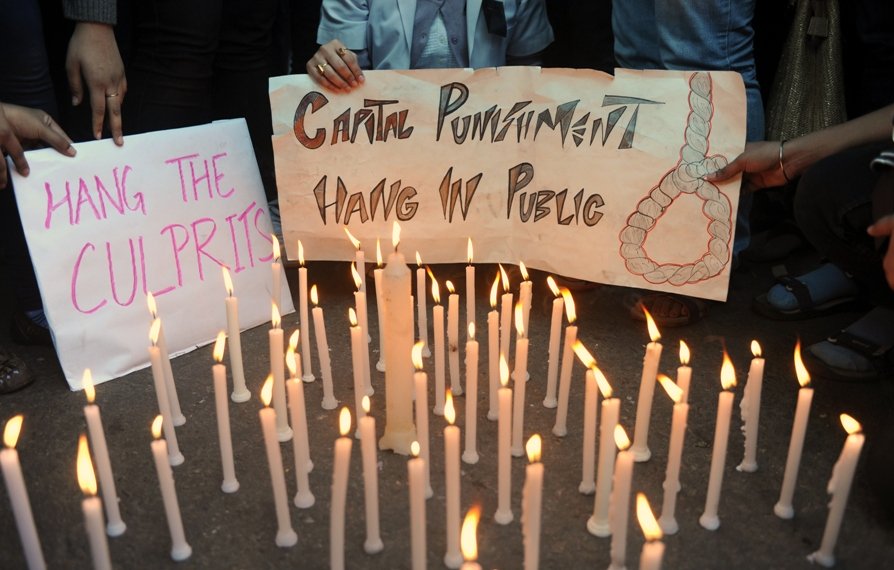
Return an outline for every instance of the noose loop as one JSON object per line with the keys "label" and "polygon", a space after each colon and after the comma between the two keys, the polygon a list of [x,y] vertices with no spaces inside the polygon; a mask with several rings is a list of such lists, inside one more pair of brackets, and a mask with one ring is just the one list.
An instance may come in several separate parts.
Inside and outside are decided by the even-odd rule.
{"label": "noose loop", "polygon": [[[711,121],[713,114],[711,75],[702,72],[693,74],[690,79],[689,112],[684,138],[686,142],[681,149],[679,162],[638,204],[636,210],[627,218],[627,226],[620,232],[621,252],[628,270],[654,284],[669,282],[674,285],[693,283],[713,277],[720,273],[730,257],[729,246],[731,235],[731,207],[728,198],[713,184],[702,179],[705,175],[726,165],[726,158],[721,156],[707,156]],[[703,200],[703,212],[709,220],[707,230],[710,237],[707,251],[698,259],[688,264],[658,263],[649,258],[643,246],[646,238],[666,210],[681,193],[695,194]]]}

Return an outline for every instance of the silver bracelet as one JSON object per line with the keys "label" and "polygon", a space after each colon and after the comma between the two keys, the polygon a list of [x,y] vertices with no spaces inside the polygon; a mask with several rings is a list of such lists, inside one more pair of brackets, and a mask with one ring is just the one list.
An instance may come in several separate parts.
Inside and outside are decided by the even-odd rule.
{"label": "silver bracelet", "polygon": [[784,146],[788,139],[784,139],[780,142],[779,151],[779,159],[778,157],[779,167],[787,184],[792,181],[787,174],[785,169],[784,160]]}

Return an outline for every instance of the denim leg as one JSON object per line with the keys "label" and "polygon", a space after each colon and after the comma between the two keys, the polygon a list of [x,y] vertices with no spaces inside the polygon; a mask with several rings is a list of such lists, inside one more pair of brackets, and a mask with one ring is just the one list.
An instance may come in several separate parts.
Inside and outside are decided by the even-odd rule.
{"label": "denim leg", "polygon": [[658,44],[658,29],[656,21],[655,0],[614,0],[612,4],[612,29],[614,37],[614,48],[615,58],[619,67],[629,69],[663,69]]}

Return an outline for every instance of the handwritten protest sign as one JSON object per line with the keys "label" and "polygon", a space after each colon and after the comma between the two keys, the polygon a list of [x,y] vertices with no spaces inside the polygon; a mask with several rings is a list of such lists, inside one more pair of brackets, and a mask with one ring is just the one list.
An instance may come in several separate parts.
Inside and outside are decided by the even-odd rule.
{"label": "handwritten protest sign", "polygon": [[[28,153],[31,176],[14,178],[16,196],[44,303],[62,367],[72,389],[79,389],[84,368],[92,368],[94,382],[106,381],[148,364],[149,327],[151,321],[146,302],[147,291],[155,296],[170,352],[179,354],[211,341],[226,324],[222,265],[229,267],[240,303],[240,324],[245,328],[270,320],[272,237],[266,202],[245,121],[240,119],[197,127],[130,136],[120,149],[107,140],[77,144],[77,158],[66,158],[49,149]],[[283,313],[293,312],[291,297],[283,294],[280,307]]]}
{"label": "handwritten protest sign", "polygon": [[646,72],[619,71],[613,76],[586,70],[507,67],[474,70],[367,71],[364,86],[349,93],[326,92],[306,76],[278,77],[270,81],[277,177],[288,254],[294,258],[299,238],[309,259],[350,260],[354,252],[341,227],[348,226],[370,251],[377,236],[387,243],[393,220],[402,223],[401,247],[408,252],[418,250],[426,262],[465,262],[468,236],[475,242],[475,261],[517,263],[562,275],[598,282],[676,292],[717,300],[726,299],[740,180],[714,185],[701,177],[736,156],[744,148],[745,102],[742,80],[736,73]]}

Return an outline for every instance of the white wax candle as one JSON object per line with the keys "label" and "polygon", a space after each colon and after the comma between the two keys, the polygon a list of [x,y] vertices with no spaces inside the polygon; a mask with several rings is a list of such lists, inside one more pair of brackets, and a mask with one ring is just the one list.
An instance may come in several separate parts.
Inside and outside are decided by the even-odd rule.
{"label": "white wax candle", "polygon": [[241,343],[241,334],[238,315],[238,298],[231,294],[225,299],[227,320],[227,334],[229,341],[229,356],[231,373],[233,378],[233,390],[230,397],[234,402],[241,403],[250,400],[250,392],[247,388],[244,372]]}
{"label": "white wax candle", "polygon": [[[365,253],[358,244],[355,254],[355,263],[360,276],[360,283],[359,288],[361,292],[366,293],[366,284]],[[367,338],[367,343],[370,341]]]}
{"label": "white wax candle", "polygon": [[323,398],[321,402],[321,408],[328,410],[335,409],[338,405],[338,401],[334,395],[333,383],[328,343],[326,332],[324,316],[322,307],[315,306],[312,310],[317,345],[318,357],[320,361],[320,367],[323,384]]}
{"label": "white wax candle", "polygon": [[532,297],[532,283],[525,274],[525,280],[520,283],[519,297],[522,304],[522,310],[524,329],[526,333],[529,329],[529,319]]}
{"label": "white wax candle", "polygon": [[500,329],[500,354],[505,355],[507,359],[509,358],[510,342],[513,332],[512,327],[513,305],[513,293],[506,291],[501,298]]}
{"label": "white wax candle", "polygon": [[480,517],[480,507],[477,504],[468,511],[463,523],[461,530],[461,544],[464,560],[461,570],[482,570],[481,566],[477,562],[478,553],[477,538],[477,527]]}
{"label": "white wax candle", "polygon": [[548,358],[547,381],[546,393],[543,402],[544,407],[553,408],[557,407],[557,385],[559,358],[559,345],[561,337],[561,328],[562,316],[564,308],[564,301],[561,296],[557,296],[553,301],[550,325],[550,334],[548,348]]}
{"label": "white wax candle", "polygon": [[834,551],[840,531],[846,506],[862,447],[865,441],[865,437],[858,422],[846,414],[841,414],[841,422],[849,433],[839,458],[834,466],[831,478],[827,486],[827,492],[832,495],[829,505],[829,512],[821,543],[819,550],[808,556],[809,561],[816,562],[825,567],[832,567],[835,563]]}
{"label": "white wax candle", "polygon": [[165,447],[169,455],[169,462],[173,467],[183,463],[184,457],[179,450],[175,428],[171,418],[170,401],[167,395],[167,390],[160,351],[157,346],[149,346],[150,362],[159,411],[163,419],[163,426],[166,442]]}
{"label": "white wax candle", "polygon": [[647,461],[651,456],[651,452],[648,446],[648,436],[654,392],[658,367],[662,350],[662,346],[656,339],[647,345],[644,359],[637,405],[634,438],[631,450],[637,463]]}
{"label": "white wax candle", "polygon": [[447,339],[447,351],[449,359],[450,382],[451,390],[454,396],[459,396],[463,394],[463,390],[460,376],[459,355],[459,296],[455,293],[450,293],[448,300]]}
{"label": "white wax candle", "polygon": [[[380,534],[379,525],[378,467],[377,463],[376,436],[375,418],[365,414],[358,422],[360,432],[364,486],[366,525],[366,539],[364,543],[364,550],[369,554],[380,552],[384,547]],[[368,400],[366,405],[361,408],[366,411]]]}
{"label": "white wax candle", "polygon": [[[170,403],[171,419],[175,426],[181,426],[185,424],[186,419],[181,410],[175,382],[173,374],[163,326],[159,323],[158,337],[156,345],[159,349],[166,387],[166,393]],[[160,319],[157,320],[161,323]]]}
{"label": "white wax candle", "polygon": [[411,352],[413,345],[413,312],[411,294],[411,273],[402,254],[397,249],[399,238],[399,226],[395,224],[392,239],[395,251],[389,255],[388,262],[383,274],[383,287],[386,310],[386,352],[389,360],[385,371],[386,389],[386,413],[384,433],[379,443],[381,449],[390,449],[397,453],[408,454],[412,443],[416,437],[413,421],[413,409],[412,405],[413,389]]}
{"label": "white wax candle", "polygon": [[492,421],[497,420],[498,416],[498,402],[497,393],[499,386],[499,344],[498,313],[495,308],[488,313],[488,374],[489,378],[488,389],[488,409],[487,418]]}
{"label": "white wax candle", "polygon": [[813,395],[813,389],[808,387],[802,387],[799,391],[788,451],[782,486],[779,499],[774,507],[774,512],[779,518],[788,519],[794,516],[793,497],[797,480]]}
{"label": "white wax candle", "polygon": [[126,525],[121,517],[118,498],[102,421],[99,407],[92,402],[95,394],[92,384],[92,377],[87,369],[84,374],[84,388],[87,395],[88,404],[83,408],[88,430],[90,443],[96,463],[96,468],[100,483],[106,515],[108,520],[107,530],[108,536],[118,536],[124,533],[126,529]]}
{"label": "white wax candle", "polygon": [[641,554],[639,570],[661,570],[662,562],[665,546],[663,542],[659,540],[652,540],[644,543]]}
{"label": "white wax candle", "polygon": [[514,518],[511,508],[511,449],[512,389],[507,387],[508,379],[508,366],[505,360],[501,355],[500,371],[502,387],[498,391],[499,410],[498,415],[498,507],[494,518],[497,523],[503,525],[509,524]]}
{"label": "white wax candle", "polygon": [[524,550],[524,570],[537,570],[539,563],[542,508],[542,495],[544,472],[544,465],[540,461],[540,436],[535,434],[528,442],[527,447],[530,463],[526,466],[525,479],[522,494],[522,530]]}
{"label": "white wax candle", "polygon": [[[225,493],[231,493],[239,490],[239,483],[235,474],[234,460],[227,395],[226,368],[219,360],[217,364],[213,365],[212,370],[219,443],[223,478],[221,488]],[[223,351],[221,347],[221,356]]]}
{"label": "white wax candle", "polygon": [[273,387],[273,406],[276,412],[277,439],[281,442],[289,441],[293,434],[288,422],[285,382],[284,357],[284,334],[280,326],[278,310],[274,307],[275,318],[273,322],[273,326],[268,332],[270,367],[274,382]]}
{"label": "white wax candle", "polygon": [[568,324],[565,330],[565,336],[561,367],[559,379],[559,390],[555,424],[552,431],[555,436],[562,437],[567,436],[567,414],[572,371],[575,361],[572,347],[577,339],[577,326],[572,324]]}
{"label": "white wax candle", "polygon": [[[513,456],[520,457],[525,455],[523,435],[524,431],[524,420],[526,389],[527,365],[529,338],[521,335],[516,341],[515,368],[513,375],[514,397],[513,408],[511,452]],[[521,317],[521,308],[519,304],[517,313],[517,317]]]}
{"label": "white wax candle", "polygon": [[417,263],[419,264],[416,270],[416,293],[418,330],[418,338],[424,343],[423,350],[423,356],[427,357],[431,356],[431,351],[429,345],[429,338],[427,316],[427,296],[426,273],[425,268],[421,266],[421,260],[417,251]]}
{"label": "white wax candle", "polygon": [[341,411],[339,420],[341,437],[337,438],[334,448],[332,491],[330,510],[330,568],[334,570],[344,570],[345,513],[348,473],[353,442],[347,435],[350,431],[351,418],[349,410],[345,407]]}
{"label": "white wax candle", "polygon": [[[471,261],[471,251],[469,263],[465,268],[466,290],[466,295],[465,299],[466,303],[466,324],[467,330],[470,323],[476,322],[475,277],[475,268]],[[469,243],[471,250],[471,239]]]}
{"label": "white wax candle", "polygon": [[93,563],[94,570],[112,569],[107,539],[104,530],[102,508],[101,500],[95,496],[86,497],[82,502],[82,510],[85,521],[85,526],[87,531]]}
{"label": "white wax candle", "polygon": [[432,498],[433,492],[430,481],[430,442],[429,431],[427,375],[422,369],[422,355],[423,347],[420,340],[413,348],[413,358],[416,369],[414,376],[415,418],[420,457],[424,460],[425,480],[425,498]]}
{"label": "white wax candle", "polygon": [[620,408],[620,398],[608,397],[603,400],[601,405],[602,411],[600,426],[600,442],[596,489],[593,512],[587,523],[587,530],[595,536],[606,537],[611,535],[611,527],[609,519],[609,513],[612,479],[617,449],[613,439],[615,427],[618,423]]}
{"label": "white wax candle", "polygon": [[462,457],[463,463],[476,464],[480,458],[477,449],[477,417],[478,395],[478,343],[475,339],[475,327],[473,321],[469,326],[468,339],[466,343],[466,390],[465,439],[465,446]]}
{"label": "white wax candle", "polygon": [[595,490],[595,463],[598,393],[598,388],[594,371],[591,367],[586,371],[584,409],[582,460],[582,477],[579,489],[580,494],[593,494]]}
{"label": "white wax candle", "polygon": [[272,252],[271,273],[272,277],[271,296],[278,308],[281,306],[282,292],[281,280],[282,266],[280,262],[281,256],[279,240],[275,235],[271,235],[272,241]]}
{"label": "white wax candle", "polygon": [[315,498],[310,488],[308,473],[312,470],[313,465],[310,457],[306,416],[306,408],[303,384],[299,373],[287,382],[288,401],[291,419],[294,431],[293,444],[293,453],[295,464],[296,484],[297,490],[293,502],[298,508],[308,508],[314,505]]}
{"label": "white wax candle", "polygon": [[664,494],[661,516],[658,521],[664,534],[673,535],[680,529],[675,516],[676,497],[681,487],[679,478],[689,406],[686,402],[679,402],[674,405],[665,480],[663,484]]}
{"label": "white wax candle", "polygon": [[699,519],[699,523],[708,530],[716,530],[720,525],[718,513],[726,455],[734,394],[728,390],[723,390],[719,395],[711,465],[708,487],[704,512]]}
{"label": "white wax candle", "polygon": [[434,414],[442,416],[444,410],[446,383],[445,377],[444,334],[444,309],[442,305],[436,304],[433,308],[433,327],[435,374],[435,402],[433,410]]}
{"label": "white wax candle", "polygon": [[612,535],[610,553],[611,562],[609,570],[618,570],[626,568],[627,531],[630,508],[629,504],[634,460],[633,452],[626,449],[618,452],[614,471],[610,510],[611,514],[611,529]]}
{"label": "white wax candle", "polygon": [[352,353],[352,361],[353,383],[355,402],[355,415],[358,419],[358,429],[355,435],[360,438],[359,423],[359,419],[366,415],[362,406],[363,398],[367,396],[365,392],[365,378],[363,370],[363,350],[368,346],[363,342],[362,333],[362,328],[357,324],[355,316],[351,310],[350,315],[350,341]]}
{"label": "white wax candle", "polygon": [[457,569],[461,566],[463,559],[460,544],[460,441],[461,436],[459,427],[454,425],[455,415],[452,396],[448,392],[445,414],[448,424],[444,429],[445,477],[446,550],[444,558],[444,563],[448,568]]}
{"label": "white wax candle", "polygon": [[[288,505],[285,479],[281,453],[276,434],[276,411],[269,407],[269,398],[262,393],[262,400],[266,404],[259,412],[272,486],[278,528],[275,540],[276,545],[282,547],[291,547],[297,543],[297,535],[292,527]],[[268,390],[267,384],[273,381],[269,378],[263,390]]]}
{"label": "white wax candle", "polygon": [[425,490],[425,462],[421,457],[415,456],[407,462],[410,512],[411,558],[411,569],[416,570],[426,570],[427,566],[426,545],[426,521]]}
{"label": "white wax candle", "polygon": [[161,423],[157,418],[153,425],[153,434],[155,438],[151,443],[151,448],[155,464],[168,525],[172,541],[171,558],[176,561],[186,560],[191,556],[192,550],[186,540],[178,501],[171,468],[167,458],[169,454],[166,440],[159,438],[161,430],[157,424]]}
{"label": "white wax candle", "polygon": [[371,377],[369,351],[367,339],[369,335],[368,320],[366,298],[366,292],[359,291],[355,293],[355,305],[357,313],[358,324],[362,332],[361,335],[362,342],[360,353],[361,360],[362,384],[363,393],[368,396],[372,396],[374,392],[371,382]]}
{"label": "white wax candle", "polygon": [[742,430],[744,434],[745,446],[743,460],[737,467],[737,471],[752,472],[758,470],[757,455],[757,450],[762,384],[765,360],[760,357],[759,345],[753,340],[752,349],[757,351],[751,362],[746,384],[740,404],[743,423]]}
{"label": "white wax candle", "polygon": [[684,403],[688,402],[688,398],[689,388],[691,380],[692,368],[686,365],[682,365],[677,368],[677,378],[676,383],[682,391],[681,399],[680,401]]}
{"label": "white wax candle", "polygon": [[376,365],[376,369],[381,372],[385,371],[386,364],[384,326],[385,320],[384,307],[384,303],[382,295],[382,271],[381,267],[374,269],[374,280],[376,288],[376,294],[379,346],[379,357]]}
{"label": "white wax candle", "polygon": [[310,329],[308,313],[308,291],[307,268],[304,267],[301,242],[299,241],[299,255],[302,259],[299,269],[299,295],[300,335],[303,377],[302,378],[304,382],[313,382],[315,378],[312,372],[312,362],[310,346]]}
{"label": "white wax candle", "polygon": [[30,570],[37,570],[47,568],[42,552],[18,455],[15,445],[18,438],[23,418],[19,415],[8,420],[4,430],[4,443],[6,447],[0,451],[0,467],[3,473],[5,485],[12,509],[27,564]]}

